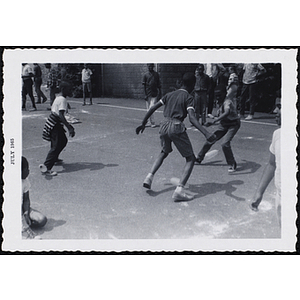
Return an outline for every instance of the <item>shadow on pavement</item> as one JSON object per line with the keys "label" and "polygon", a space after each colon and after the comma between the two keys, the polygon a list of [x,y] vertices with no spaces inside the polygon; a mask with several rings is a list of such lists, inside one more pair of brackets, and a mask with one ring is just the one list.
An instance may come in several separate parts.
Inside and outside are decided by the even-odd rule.
{"label": "shadow on pavement", "polygon": [[67,222],[64,220],[62,220],[48,219],[47,222],[43,228],[35,228],[35,232],[40,235],[41,234],[45,233],[43,232],[48,232],[53,230],[56,227],[58,227],[63,225]]}
{"label": "shadow on pavement", "polygon": [[237,188],[233,186],[236,185],[240,185],[244,184],[244,181],[240,180],[235,180],[231,181],[228,181],[230,182],[224,184],[218,183],[206,183],[198,185],[190,185],[189,190],[194,193],[197,193],[194,198],[200,198],[208,195],[213,194],[220,192],[225,191],[225,195],[226,195],[238,201],[245,201],[245,198],[240,197],[233,195],[233,192],[237,190]]}
{"label": "shadow on pavement", "polygon": [[78,163],[64,164],[63,165],[63,170],[58,172],[59,173],[63,173],[74,172],[86,169],[88,169],[91,171],[99,170],[104,168],[105,167],[116,167],[119,165],[117,164],[108,164],[96,163],[80,162],[76,162]]}
{"label": "shadow on pavement", "polygon": [[159,191],[147,190],[146,193],[150,196],[155,197],[163,193],[169,192],[170,191],[175,190],[176,187],[172,185],[173,186]]}
{"label": "shadow on pavement", "polygon": [[[261,166],[261,165],[255,162],[244,160],[241,161],[243,162],[238,162],[236,172],[231,173],[230,175],[235,175],[248,174],[255,173]],[[205,162],[200,164],[200,166],[226,166],[228,165],[225,163],[219,163],[223,161],[219,160],[215,160],[217,161],[212,161],[205,163]],[[199,166],[198,164],[195,164],[195,166]]]}

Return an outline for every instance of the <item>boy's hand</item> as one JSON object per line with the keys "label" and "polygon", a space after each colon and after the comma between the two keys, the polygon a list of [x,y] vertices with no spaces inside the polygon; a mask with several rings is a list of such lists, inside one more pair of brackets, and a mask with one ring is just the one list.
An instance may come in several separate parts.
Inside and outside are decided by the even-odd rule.
{"label": "boy's hand", "polygon": [[137,127],[136,130],[136,134],[139,134],[141,132],[142,134],[145,128],[145,125],[141,125]]}
{"label": "boy's hand", "polygon": [[72,137],[76,136],[75,135],[75,131],[73,127],[70,127],[69,130],[69,135]]}

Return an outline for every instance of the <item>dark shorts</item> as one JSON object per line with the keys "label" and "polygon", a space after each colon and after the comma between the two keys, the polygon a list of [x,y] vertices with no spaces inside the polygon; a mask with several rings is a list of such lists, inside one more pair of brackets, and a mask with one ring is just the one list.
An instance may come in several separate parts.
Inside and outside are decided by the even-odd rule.
{"label": "dark shorts", "polygon": [[167,122],[173,122],[171,121],[166,121],[161,124],[160,135],[160,137],[162,149],[163,152],[168,154],[172,152],[173,151],[172,146],[172,142],[173,142],[175,146],[183,157],[189,157],[194,155],[192,145],[186,131],[184,124],[181,122],[174,122],[171,124]]}

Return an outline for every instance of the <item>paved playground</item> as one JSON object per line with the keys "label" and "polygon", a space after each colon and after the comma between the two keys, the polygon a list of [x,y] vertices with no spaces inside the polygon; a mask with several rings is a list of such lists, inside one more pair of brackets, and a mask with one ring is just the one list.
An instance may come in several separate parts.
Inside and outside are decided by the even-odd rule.
{"label": "paved playground", "polygon": [[[143,181],[160,150],[159,128],[147,128],[142,135],[136,135],[135,129],[141,122],[145,113],[145,101],[129,99],[95,98],[92,106],[82,106],[82,99],[68,99],[71,106],[70,114],[79,119],[80,123],[73,125],[77,134],[71,139],[60,157],[64,160],[63,166],[54,166],[53,170],[58,172],[57,176],[52,178],[41,175],[38,165],[43,162],[51,145],[42,139],[42,130],[49,113],[47,109],[49,102],[37,105],[38,110],[34,112],[23,111],[23,155],[29,160],[31,189],[30,193],[31,205],[47,216],[48,221],[45,227],[36,231],[44,240],[51,239],[180,239],[203,238],[222,239],[281,238],[274,205],[275,188],[273,182],[269,185],[258,213],[249,209],[249,201],[259,181],[264,167],[268,160],[272,133],[277,127],[274,115],[257,113],[253,121],[242,121],[241,128],[231,144],[238,164],[238,171],[228,175],[228,168],[221,147],[221,142],[217,142],[212,148],[219,150],[219,154],[210,161],[195,166],[189,181],[189,190],[196,196],[193,201],[176,203],[171,198],[175,187],[169,182],[172,177],[180,177],[185,161],[176,149],[171,153],[155,176],[151,191],[142,187]],[[205,140],[202,134],[194,130],[186,118],[186,126],[196,154],[199,151]],[[163,117],[162,110],[155,113],[155,119],[158,124]],[[213,127],[207,129],[212,131]]]}

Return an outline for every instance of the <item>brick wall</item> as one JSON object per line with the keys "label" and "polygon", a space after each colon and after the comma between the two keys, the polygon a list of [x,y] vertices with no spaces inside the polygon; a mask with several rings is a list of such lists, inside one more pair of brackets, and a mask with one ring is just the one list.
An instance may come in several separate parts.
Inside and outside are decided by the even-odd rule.
{"label": "brick wall", "polygon": [[[103,64],[103,97],[118,97],[123,98],[144,99],[144,91],[142,83],[142,77],[148,70],[146,64]],[[157,70],[160,76],[162,84],[162,94],[172,91],[176,88],[176,83],[182,76],[185,72],[194,72],[197,64],[158,64],[155,69]]]}

